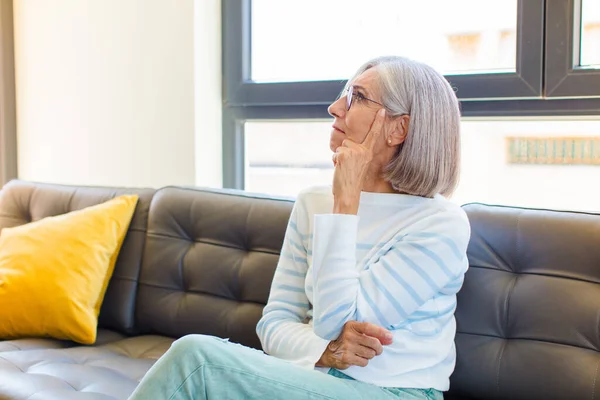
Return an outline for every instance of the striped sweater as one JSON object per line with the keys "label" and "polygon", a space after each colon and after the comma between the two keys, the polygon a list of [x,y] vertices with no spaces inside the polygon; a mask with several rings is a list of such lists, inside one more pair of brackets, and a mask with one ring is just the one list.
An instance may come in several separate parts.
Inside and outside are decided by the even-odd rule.
{"label": "striped sweater", "polygon": [[440,196],[429,198],[399,194],[361,193],[358,215],[333,214],[333,198],[330,187],[314,187],[300,193],[293,207],[267,305],[257,326],[257,332],[266,353],[304,367],[320,369],[314,366],[330,341],[338,337],[347,321],[355,320],[380,325],[393,332],[393,344],[384,347],[383,353],[370,360],[367,367],[351,366],[343,372],[358,380],[385,387],[430,388],[444,391],[449,389],[449,378],[455,366],[455,320],[456,296],[468,267],[466,249],[470,236],[470,228],[466,215],[460,207]]}

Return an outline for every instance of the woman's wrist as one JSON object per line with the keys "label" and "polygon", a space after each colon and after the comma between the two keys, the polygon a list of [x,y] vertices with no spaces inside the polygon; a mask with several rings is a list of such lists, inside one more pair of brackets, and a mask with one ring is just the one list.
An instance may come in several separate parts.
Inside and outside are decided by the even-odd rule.
{"label": "woman's wrist", "polygon": [[321,358],[316,362],[315,367],[327,367],[327,364],[326,366],[324,362],[324,358],[322,355]]}
{"label": "woman's wrist", "polygon": [[315,363],[315,367],[330,367],[330,365],[328,365],[327,358],[328,360],[329,345],[328,345],[318,361]]}

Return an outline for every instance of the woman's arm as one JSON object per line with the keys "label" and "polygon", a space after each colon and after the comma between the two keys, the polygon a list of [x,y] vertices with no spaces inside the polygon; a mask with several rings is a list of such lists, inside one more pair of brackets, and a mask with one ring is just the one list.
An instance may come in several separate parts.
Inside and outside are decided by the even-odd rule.
{"label": "woman's arm", "polygon": [[392,329],[407,320],[411,314],[440,292],[451,295],[457,292],[467,268],[466,248],[470,237],[470,227],[465,215],[458,212],[440,212],[420,222],[409,234],[399,235],[392,240],[392,244],[383,248],[377,258],[363,270],[359,272],[356,267],[355,250],[357,236],[358,216],[351,214],[325,214],[316,216],[313,243],[314,302],[313,319],[315,333],[328,341],[338,337],[345,323],[351,320],[375,323],[387,329]]}
{"label": "woman's arm", "polygon": [[299,218],[299,210],[302,209],[301,202],[301,197],[299,197],[292,211],[286,232],[279,261],[275,273],[268,302],[263,311],[263,315],[257,325],[257,333],[260,339],[263,349],[266,353],[308,368],[313,368],[327,347],[329,340],[322,339],[315,334],[312,327],[304,322],[309,308],[309,302],[305,292],[305,280],[308,267],[307,258],[306,239],[309,233],[305,231],[305,218]]}

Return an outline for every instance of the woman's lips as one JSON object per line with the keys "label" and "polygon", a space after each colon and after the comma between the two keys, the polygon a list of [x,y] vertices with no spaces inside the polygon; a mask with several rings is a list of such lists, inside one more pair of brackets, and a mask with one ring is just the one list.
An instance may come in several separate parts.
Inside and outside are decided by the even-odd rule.
{"label": "woman's lips", "polygon": [[333,129],[336,130],[342,133],[346,133],[345,132],[334,125],[331,127],[335,128]]}

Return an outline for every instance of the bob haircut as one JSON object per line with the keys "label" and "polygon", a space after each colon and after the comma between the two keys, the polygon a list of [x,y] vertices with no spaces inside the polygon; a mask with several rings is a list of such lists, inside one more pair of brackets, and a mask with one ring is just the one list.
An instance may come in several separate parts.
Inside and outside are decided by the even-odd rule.
{"label": "bob haircut", "polygon": [[372,59],[363,64],[349,81],[348,85],[361,74],[371,68],[376,69],[382,102],[389,116],[394,117],[409,114],[408,132],[405,141],[399,146],[397,154],[384,169],[384,178],[390,182],[394,189],[406,193],[426,197],[432,197],[439,193],[447,197],[452,196],[458,184],[460,173],[461,152],[460,133],[460,112],[459,103],[454,91],[443,75],[428,65],[402,57],[394,56],[385,56]]}

